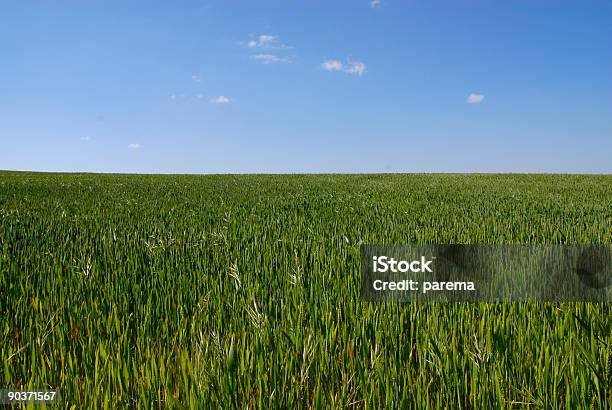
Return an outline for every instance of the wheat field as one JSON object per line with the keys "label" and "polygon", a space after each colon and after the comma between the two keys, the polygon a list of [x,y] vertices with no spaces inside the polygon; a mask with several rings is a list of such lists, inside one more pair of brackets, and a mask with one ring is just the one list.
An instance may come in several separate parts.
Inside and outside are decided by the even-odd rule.
{"label": "wheat field", "polygon": [[360,300],[360,244],[534,243],[551,244],[612,243],[612,175],[469,175],[445,174],[311,175],[121,175],[0,172],[0,388],[58,388],[63,408],[217,408],[610,408],[612,401],[612,309],[608,303],[373,303]]}

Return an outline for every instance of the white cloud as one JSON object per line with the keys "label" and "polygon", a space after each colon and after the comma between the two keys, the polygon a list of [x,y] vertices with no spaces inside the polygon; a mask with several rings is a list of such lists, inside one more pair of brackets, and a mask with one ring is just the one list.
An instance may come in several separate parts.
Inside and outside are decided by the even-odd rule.
{"label": "white cloud", "polygon": [[[288,56],[283,56],[281,50],[294,48],[285,44],[276,35],[262,34],[251,38],[251,40],[241,44],[246,44],[246,46],[254,51],[258,51],[260,52],[249,57],[253,59],[262,62],[263,64],[286,63],[290,63],[292,59]],[[278,50],[276,51],[270,51],[272,50]]]}
{"label": "white cloud", "polygon": [[204,96],[203,94],[199,93],[198,95],[197,93],[195,97],[198,99],[202,99]]}
{"label": "white cloud", "polygon": [[84,136],[79,138],[81,139],[79,140],[85,141],[89,141],[92,139],[88,136]]}
{"label": "white cloud", "polygon": [[341,61],[334,59],[324,61],[321,65],[322,68],[327,71],[341,71],[350,74],[356,74],[360,76],[364,74],[367,70],[367,66],[362,61],[353,60],[349,58],[346,64],[343,64]]}
{"label": "white cloud", "polygon": [[222,95],[221,95],[211,99],[211,102],[217,104],[227,104],[231,102],[230,98]]}
{"label": "white cloud", "polygon": [[486,97],[482,94],[476,93],[471,93],[467,98],[466,102],[470,104],[481,103],[485,98]]}
{"label": "white cloud", "polygon": [[132,143],[128,145],[128,148],[133,149],[138,149],[142,148],[142,145],[138,143]]}
{"label": "white cloud", "polygon": [[289,63],[291,62],[290,58],[286,57],[282,57],[277,55],[271,54],[258,54],[251,56],[251,58],[260,61],[264,64],[283,63]]}
{"label": "white cloud", "polygon": [[260,35],[258,38],[259,43],[264,45],[273,43],[278,41],[278,40],[277,36],[269,35]]}
{"label": "white cloud", "polygon": [[366,66],[363,62],[359,61],[351,60],[349,59],[348,63],[348,67],[345,71],[348,73],[352,74],[356,74],[360,76],[366,72],[367,71],[367,67]]}
{"label": "white cloud", "polygon": [[373,8],[377,8],[381,6],[382,1],[380,0],[371,0],[370,2],[370,6]]}
{"label": "white cloud", "polygon": [[194,82],[199,83],[203,82],[202,81],[202,80],[199,76],[194,74],[194,75],[191,76],[191,78]]}
{"label": "white cloud", "polygon": [[327,71],[341,71],[343,68],[343,64],[338,60],[325,60],[321,65],[322,68]]}
{"label": "white cloud", "polygon": [[292,48],[288,46],[281,42],[278,36],[266,34],[256,36],[254,39],[249,40],[246,44],[249,48],[253,48],[254,49],[258,48],[265,49],[279,49]]}

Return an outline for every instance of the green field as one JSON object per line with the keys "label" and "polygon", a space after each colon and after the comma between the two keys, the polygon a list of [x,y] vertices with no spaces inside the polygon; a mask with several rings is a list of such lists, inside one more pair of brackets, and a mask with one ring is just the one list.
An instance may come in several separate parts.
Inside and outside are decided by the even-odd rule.
{"label": "green field", "polygon": [[0,183],[0,387],[60,388],[62,407],[89,408],[93,407],[282,408],[427,408],[610,408],[612,401],[612,309],[609,304],[465,303],[369,303],[360,301],[359,244],[534,243],[557,244],[612,243],[612,176],[556,175],[329,175],[173,176],[15,173],[1,172]]}

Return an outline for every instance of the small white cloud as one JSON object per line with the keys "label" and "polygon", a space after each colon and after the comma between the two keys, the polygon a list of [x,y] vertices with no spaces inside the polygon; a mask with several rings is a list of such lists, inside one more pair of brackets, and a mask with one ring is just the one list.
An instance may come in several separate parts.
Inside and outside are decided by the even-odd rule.
{"label": "small white cloud", "polygon": [[191,78],[194,82],[199,83],[203,82],[202,81],[202,80],[199,76],[194,74],[194,75],[191,76]]}
{"label": "small white cloud", "polygon": [[343,68],[343,64],[338,60],[325,60],[321,65],[322,68],[327,71],[341,71]]}
{"label": "small white cloud", "polygon": [[138,143],[132,143],[128,145],[128,148],[133,149],[138,149],[142,148],[142,145]]}
{"label": "small white cloud", "polygon": [[251,56],[251,58],[260,61],[264,64],[283,63],[289,63],[291,62],[290,58],[286,57],[282,57],[277,55],[271,54],[258,54]]}
{"label": "small white cloud", "polygon": [[382,1],[380,0],[371,0],[370,2],[370,6],[373,8],[377,8],[381,6]]}
{"label": "small white cloud", "polygon": [[356,74],[360,76],[364,74],[367,70],[367,66],[362,61],[353,60],[349,58],[346,64],[344,64],[340,61],[335,59],[329,60],[324,61],[321,65],[322,68],[327,71],[340,71],[351,74]]}
{"label": "small white cloud", "polygon": [[273,43],[278,42],[278,38],[277,36],[269,35],[261,35],[258,37],[258,41],[259,43],[264,45]]}
{"label": "small white cloud", "polygon": [[84,136],[79,138],[81,139],[79,140],[85,141],[89,141],[92,139],[88,136]]}
{"label": "small white cloud", "polygon": [[204,95],[200,93],[195,95],[196,99],[201,99],[205,96]]}
{"label": "small white cloud", "polygon": [[481,103],[485,98],[486,97],[482,94],[476,93],[471,93],[467,98],[466,102],[470,104],[472,104]]}
{"label": "small white cloud", "polygon": [[217,104],[227,104],[231,102],[230,98],[222,95],[221,95],[211,99],[211,102]]}
{"label": "small white cloud", "polygon": [[349,59],[348,63],[348,67],[345,71],[348,73],[352,74],[356,74],[360,76],[366,72],[367,71],[367,67],[366,66],[363,62],[359,61],[351,60]]}
{"label": "small white cloud", "polygon": [[292,48],[286,45],[281,42],[278,36],[266,34],[256,36],[254,39],[249,40],[246,44],[249,48],[274,49],[279,49]]}

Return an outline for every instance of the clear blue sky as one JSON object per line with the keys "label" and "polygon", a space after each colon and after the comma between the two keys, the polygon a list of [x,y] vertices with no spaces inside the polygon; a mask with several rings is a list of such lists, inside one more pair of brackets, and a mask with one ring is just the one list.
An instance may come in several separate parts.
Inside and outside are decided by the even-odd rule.
{"label": "clear blue sky", "polygon": [[0,5],[0,169],[67,171],[174,173],[279,172],[612,172],[612,1],[468,0],[236,1],[39,1],[3,1]]}

